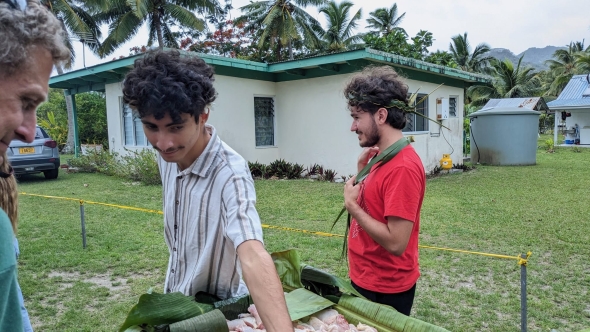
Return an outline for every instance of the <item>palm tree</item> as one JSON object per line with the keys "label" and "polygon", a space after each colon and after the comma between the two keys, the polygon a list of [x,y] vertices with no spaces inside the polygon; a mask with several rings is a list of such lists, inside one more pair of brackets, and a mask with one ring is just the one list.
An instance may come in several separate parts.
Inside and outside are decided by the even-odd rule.
{"label": "palm tree", "polygon": [[486,71],[492,77],[492,81],[490,85],[476,85],[472,86],[467,89],[467,97],[471,100],[473,105],[483,105],[492,98],[508,98],[531,97],[539,94],[539,79],[532,67],[521,67],[521,63],[524,55],[520,57],[516,68],[508,58],[503,61],[492,59]]}
{"label": "palm tree", "polygon": [[362,12],[360,8],[352,17],[349,17],[351,7],[355,4],[351,3],[353,2],[345,1],[339,4],[332,0],[318,11],[326,16],[328,26],[323,35],[323,39],[326,44],[327,49],[331,51],[343,51],[354,45],[362,40],[362,37],[354,32],[358,25],[358,20],[362,17]]}
{"label": "palm tree", "polygon": [[459,68],[466,71],[477,72],[482,70],[493,58],[485,55],[486,53],[490,51],[490,46],[484,43],[479,43],[471,53],[471,47],[467,38],[467,32],[465,32],[463,36],[459,34],[451,38],[452,42],[449,46],[449,50],[453,57]]}
{"label": "palm tree", "polygon": [[404,13],[398,16],[398,8],[396,2],[389,8],[379,8],[374,11],[369,13],[370,17],[367,19],[367,23],[369,23],[368,28],[374,29],[374,31],[381,35],[387,35],[392,31],[396,29],[402,29],[398,27],[401,23],[406,13]]}
{"label": "palm tree", "polygon": [[575,42],[571,41],[567,49],[559,49],[554,52],[553,59],[545,61],[545,64],[549,66],[549,70],[552,80],[545,95],[558,96],[573,75],[580,72],[580,66],[576,64],[579,60],[577,60],[579,54],[584,53],[584,42]]}
{"label": "palm tree", "polygon": [[[66,33],[64,42],[70,51],[71,57],[69,61],[65,63],[63,68],[61,65],[56,65],[56,69],[59,75],[63,74],[65,69],[70,69],[75,59],[75,52],[72,45],[72,37],[83,41],[90,36],[97,42],[101,36],[100,28],[87,8],[80,6],[78,2],[70,0],[41,0],[41,4],[54,14],[61,23],[63,29]],[[73,151],[74,145],[74,127],[73,108],[71,96],[65,95],[68,123],[68,130],[67,141],[64,150],[68,152]],[[90,49],[96,52],[99,46],[98,42],[88,44]]]}
{"label": "palm tree", "polygon": [[293,42],[299,39],[303,39],[304,44],[311,49],[316,49],[321,47],[321,43],[320,36],[323,30],[319,22],[302,8],[310,5],[319,6],[326,4],[326,0],[270,0],[266,1],[256,1],[240,8],[244,14],[235,20],[237,24],[246,23],[246,29],[253,31],[260,31],[262,32],[258,41],[258,47],[263,47],[267,42],[272,48],[276,43],[277,49],[277,54],[281,55],[281,50],[284,46],[288,47],[290,59],[293,59]]}
{"label": "palm tree", "polygon": [[457,63],[456,63],[452,54],[446,51],[442,51],[438,50],[436,52],[432,53],[425,57],[424,61],[444,66],[448,67],[455,68],[457,67]]}
{"label": "palm tree", "polygon": [[95,18],[97,22],[109,24],[109,34],[100,47],[99,54],[103,57],[108,55],[115,51],[117,47],[134,37],[141,26],[147,22],[149,31],[147,46],[152,46],[156,40],[160,48],[167,47],[178,48],[177,36],[170,27],[177,26],[184,29],[201,31],[205,29],[205,22],[196,16],[194,12],[201,14],[216,16],[223,14],[223,9],[217,0],[113,0],[103,1],[102,6],[96,8],[98,12]]}
{"label": "palm tree", "polygon": [[590,47],[584,52],[580,52],[576,54],[575,55],[577,73],[581,74],[582,73],[589,73],[590,71]]}

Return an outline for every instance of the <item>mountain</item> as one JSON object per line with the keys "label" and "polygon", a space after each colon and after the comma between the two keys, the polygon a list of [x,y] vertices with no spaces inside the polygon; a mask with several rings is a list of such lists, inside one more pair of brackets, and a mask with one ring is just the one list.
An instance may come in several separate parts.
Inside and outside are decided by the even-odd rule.
{"label": "mountain", "polygon": [[524,55],[524,57],[521,65],[529,65],[533,67],[537,71],[545,70],[549,68],[543,63],[547,60],[551,59],[554,52],[559,49],[566,49],[566,47],[547,46],[543,48],[532,47],[517,55],[507,49],[501,48],[494,48],[489,51],[485,56],[490,56],[500,60],[509,59],[516,65],[520,57]]}

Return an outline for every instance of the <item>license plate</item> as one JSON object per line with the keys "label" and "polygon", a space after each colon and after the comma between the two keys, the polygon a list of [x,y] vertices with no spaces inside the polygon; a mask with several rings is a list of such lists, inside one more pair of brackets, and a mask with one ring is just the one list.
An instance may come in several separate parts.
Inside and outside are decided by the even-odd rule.
{"label": "license plate", "polygon": [[35,153],[35,148],[33,147],[22,147],[24,148],[19,148],[19,153],[22,154],[31,154]]}

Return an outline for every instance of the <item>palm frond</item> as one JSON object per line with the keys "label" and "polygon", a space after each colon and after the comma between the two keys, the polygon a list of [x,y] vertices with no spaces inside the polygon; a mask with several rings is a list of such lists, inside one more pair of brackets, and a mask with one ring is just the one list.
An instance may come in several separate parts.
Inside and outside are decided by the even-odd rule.
{"label": "palm frond", "polygon": [[163,5],[163,7],[166,13],[180,25],[180,26],[195,30],[202,31],[205,29],[205,22],[195,16],[195,14],[183,7],[171,3],[167,3]]}
{"label": "palm frond", "polygon": [[150,0],[127,0],[127,4],[131,9],[133,12],[139,19],[143,19],[148,15],[150,3]]}
{"label": "palm frond", "polygon": [[115,51],[120,45],[133,38],[141,26],[142,21],[131,11],[121,16],[110,24],[109,29],[109,34],[99,49],[99,55],[103,57],[107,56]]}

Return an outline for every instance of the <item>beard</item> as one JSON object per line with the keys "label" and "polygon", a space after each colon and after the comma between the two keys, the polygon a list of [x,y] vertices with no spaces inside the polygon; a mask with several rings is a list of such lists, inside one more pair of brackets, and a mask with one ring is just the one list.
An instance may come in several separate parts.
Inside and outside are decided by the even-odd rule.
{"label": "beard", "polygon": [[374,120],[372,122],[371,128],[366,132],[361,132],[357,131],[357,134],[361,133],[365,135],[366,139],[363,143],[363,141],[359,142],[359,145],[364,148],[365,147],[372,147],[376,145],[380,141],[381,135],[379,134],[377,126]]}

